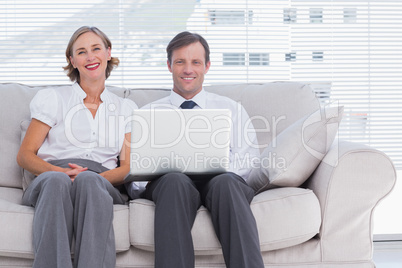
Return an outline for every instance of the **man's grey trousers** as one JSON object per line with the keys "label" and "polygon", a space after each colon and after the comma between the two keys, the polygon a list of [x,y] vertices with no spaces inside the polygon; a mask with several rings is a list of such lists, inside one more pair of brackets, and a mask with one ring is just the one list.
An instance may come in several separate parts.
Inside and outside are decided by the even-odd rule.
{"label": "man's grey trousers", "polygon": [[204,205],[210,212],[213,225],[217,236],[222,246],[225,263],[227,268],[263,268],[264,266],[260,250],[258,233],[256,223],[250,207],[250,203],[254,196],[254,192],[241,177],[233,173],[224,173],[206,181],[198,181],[193,177],[191,178],[181,173],[169,173],[149,183],[145,192],[145,198],[155,201],[155,268],[191,268],[195,266],[194,250],[191,231],[199,206]]}

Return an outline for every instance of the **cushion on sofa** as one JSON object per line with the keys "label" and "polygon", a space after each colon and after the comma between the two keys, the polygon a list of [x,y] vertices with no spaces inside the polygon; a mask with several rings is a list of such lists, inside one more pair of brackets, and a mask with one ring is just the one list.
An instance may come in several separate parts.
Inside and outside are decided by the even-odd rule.
{"label": "cushion on sofa", "polygon": [[[32,227],[34,212],[34,208],[32,207],[22,205],[4,199],[0,199],[0,226],[2,226],[2,237],[0,240],[0,256],[5,256],[25,258],[33,258],[32,233]],[[130,246],[129,239],[128,225],[129,221],[128,209],[128,205],[114,205],[114,214],[113,225],[115,233],[116,248],[116,252],[120,252],[128,250]],[[21,192],[17,195],[21,197],[22,193],[21,189],[14,189]],[[1,190],[6,189],[5,187],[0,187]],[[5,191],[0,191],[3,195]],[[3,229],[7,227],[7,231]]]}
{"label": "cushion on sofa", "polygon": [[266,191],[255,196],[251,204],[251,208],[256,220],[258,230],[260,239],[261,252],[280,249],[298,245],[310,239],[320,232],[321,220],[321,208],[318,199],[312,190],[294,187],[288,187],[284,188],[279,188]]}
{"label": "cushion on sofa", "polygon": [[[319,203],[317,198],[311,190],[291,187],[274,189],[270,190],[255,196],[251,204],[251,208],[256,220],[259,233],[261,249],[263,251],[273,250],[288,247],[302,243],[313,237],[318,233],[321,222],[321,212]],[[143,199],[137,199],[130,202],[130,244],[137,248],[148,251],[154,251],[154,216],[155,206],[153,202]],[[210,214],[206,208],[201,207],[198,211],[192,230],[195,253],[197,255],[210,255],[221,254],[221,247],[216,235],[210,218]]]}
{"label": "cushion on sofa", "polygon": [[18,188],[0,187],[0,199],[4,201],[6,201],[17,204],[22,204],[22,199],[23,193],[22,189]]}
{"label": "cushion on sofa", "polygon": [[308,179],[328,151],[335,138],[343,112],[343,107],[326,107],[315,111],[315,112],[300,119],[280,133],[277,136],[263,152],[260,158],[259,166],[252,170],[247,183],[258,193],[280,186],[285,187],[295,187],[299,186]]}
{"label": "cushion on sofa", "polygon": [[9,84],[0,84],[0,126],[1,132],[0,147],[2,152],[7,152],[0,155],[0,171],[8,171],[6,172],[0,173],[0,186],[4,186],[18,188],[22,188],[22,177],[21,170],[16,161],[16,157],[20,146],[20,124],[22,120],[29,119],[29,105],[30,101],[37,91],[37,87],[32,87],[19,84],[11,83]]}

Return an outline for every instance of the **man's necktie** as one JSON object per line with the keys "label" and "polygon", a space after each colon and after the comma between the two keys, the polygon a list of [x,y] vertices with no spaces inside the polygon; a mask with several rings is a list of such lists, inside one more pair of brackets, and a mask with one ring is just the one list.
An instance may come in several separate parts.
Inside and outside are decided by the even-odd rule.
{"label": "man's necktie", "polygon": [[196,107],[196,103],[194,101],[190,100],[189,101],[185,101],[179,106],[183,109],[192,109],[195,105]]}

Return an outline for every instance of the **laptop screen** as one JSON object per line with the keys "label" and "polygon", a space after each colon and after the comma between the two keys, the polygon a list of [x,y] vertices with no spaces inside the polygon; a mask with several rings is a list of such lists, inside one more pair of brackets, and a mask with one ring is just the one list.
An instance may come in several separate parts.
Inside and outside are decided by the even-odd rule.
{"label": "laptop screen", "polygon": [[187,174],[209,174],[213,173],[217,174],[226,172],[229,166],[230,140],[232,123],[230,110],[224,109],[139,109],[133,111],[131,141],[130,168],[130,180],[150,180],[170,172],[181,172]]}

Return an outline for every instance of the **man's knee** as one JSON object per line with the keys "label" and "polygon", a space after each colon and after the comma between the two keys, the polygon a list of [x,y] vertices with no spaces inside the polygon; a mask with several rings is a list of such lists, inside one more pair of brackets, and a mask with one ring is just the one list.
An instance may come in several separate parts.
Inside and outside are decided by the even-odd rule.
{"label": "man's knee", "polygon": [[163,187],[168,187],[173,189],[177,189],[179,187],[193,187],[194,184],[192,182],[190,178],[186,175],[182,173],[176,172],[171,172],[173,173],[168,173],[164,175],[157,180],[161,180],[157,183]]}
{"label": "man's knee", "polygon": [[198,203],[200,199],[200,195],[195,185],[191,179],[187,175],[180,173],[169,173],[164,175],[155,182],[157,184],[154,189],[152,194],[152,198],[155,202],[163,196],[168,197],[169,200],[175,199],[180,200],[194,200]]}
{"label": "man's knee", "polygon": [[220,196],[226,199],[234,198],[237,199],[241,197],[239,196],[244,196],[248,201],[250,203],[254,196],[254,192],[252,188],[248,186],[246,182],[239,176],[233,173],[223,173],[213,178],[209,183],[206,194],[210,193],[211,194]]}
{"label": "man's knee", "polygon": [[221,187],[225,189],[227,189],[231,187],[236,187],[240,185],[245,184],[243,179],[237,175],[233,173],[224,173],[219,175],[218,175],[211,179],[210,184],[213,185],[214,189],[216,187]]}

